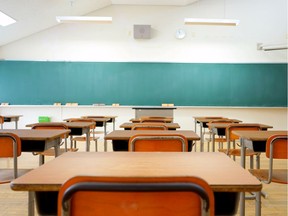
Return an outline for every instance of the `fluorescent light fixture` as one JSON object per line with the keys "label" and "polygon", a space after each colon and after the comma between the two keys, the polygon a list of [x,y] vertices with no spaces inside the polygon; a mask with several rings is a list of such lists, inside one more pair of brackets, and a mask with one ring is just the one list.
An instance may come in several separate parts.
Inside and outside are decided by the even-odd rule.
{"label": "fluorescent light fixture", "polygon": [[105,17],[87,16],[56,16],[56,20],[60,23],[93,23],[111,23],[112,21],[112,17]]}
{"label": "fluorescent light fixture", "polygon": [[288,49],[288,45],[286,44],[281,44],[269,45],[265,45],[261,43],[258,43],[257,46],[257,50],[269,51],[284,50]]}
{"label": "fluorescent light fixture", "polygon": [[12,24],[16,22],[17,21],[7,15],[0,11],[0,25],[3,26],[7,26]]}
{"label": "fluorescent light fixture", "polygon": [[239,25],[240,21],[239,20],[231,19],[214,19],[196,18],[185,18],[184,21],[185,24],[192,25],[214,25],[231,26],[235,26]]}

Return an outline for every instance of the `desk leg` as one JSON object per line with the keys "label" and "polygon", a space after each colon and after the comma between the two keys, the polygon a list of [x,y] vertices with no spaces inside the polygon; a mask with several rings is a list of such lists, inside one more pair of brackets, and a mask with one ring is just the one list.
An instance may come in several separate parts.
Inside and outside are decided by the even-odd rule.
{"label": "desk leg", "polygon": [[88,130],[86,134],[86,152],[89,152],[90,150],[90,130]]}
{"label": "desk leg", "polygon": [[112,119],[113,125],[113,132],[115,129],[115,118]]}
{"label": "desk leg", "polygon": [[256,201],[255,205],[256,209],[255,210],[255,215],[257,216],[261,216],[261,191],[257,192],[256,193],[256,198],[255,203]]}
{"label": "desk leg", "polygon": [[35,209],[34,200],[35,200],[34,197],[34,193],[33,191],[29,191],[28,194],[28,216],[34,216],[34,207]]}
{"label": "desk leg", "polygon": [[241,192],[240,195],[240,216],[245,216],[245,192]]}
{"label": "desk leg", "polygon": [[107,127],[107,122],[104,122],[104,135],[108,134],[107,133],[107,128],[106,125]]}
{"label": "desk leg", "polygon": [[104,151],[107,152],[107,140],[104,139]]}
{"label": "desk leg", "polygon": [[203,152],[203,144],[204,146],[203,139],[203,128],[201,124],[200,125],[200,151]]}
{"label": "desk leg", "polygon": [[213,130],[212,131],[212,151],[215,152],[215,134]]}
{"label": "desk leg", "polygon": [[15,124],[15,129],[18,129],[18,121],[16,119]]}
{"label": "desk leg", "polygon": [[240,138],[241,152],[241,165],[244,169],[245,167],[246,161],[244,160],[246,160],[245,156],[246,148],[244,144],[244,139],[242,138]]}

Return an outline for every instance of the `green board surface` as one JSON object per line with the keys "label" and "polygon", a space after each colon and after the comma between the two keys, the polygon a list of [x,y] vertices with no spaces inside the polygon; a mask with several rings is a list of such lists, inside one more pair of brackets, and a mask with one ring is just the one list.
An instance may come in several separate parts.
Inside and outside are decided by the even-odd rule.
{"label": "green board surface", "polygon": [[287,64],[281,63],[271,64],[245,63],[154,63],[120,62],[70,62],[12,61],[0,61],[0,102],[8,102],[12,105],[48,105],[58,101],[64,104],[68,102],[75,102],[81,105],[91,105],[97,103],[109,105],[116,103],[123,105],[139,105],[158,106],[164,103],[172,103],[176,106],[224,106],[287,107]]}

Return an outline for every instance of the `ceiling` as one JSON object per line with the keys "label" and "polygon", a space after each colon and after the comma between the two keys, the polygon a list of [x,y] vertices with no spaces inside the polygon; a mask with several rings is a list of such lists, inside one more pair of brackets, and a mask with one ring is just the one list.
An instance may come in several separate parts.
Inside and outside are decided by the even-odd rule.
{"label": "ceiling", "polygon": [[124,5],[162,5],[185,6],[199,0],[0,0],[0,11],[1,11],[15,19],[17,22],[9,26],[4,27],[0,26],[0,46],[4,45],[28,36],[41,31],[52,27],[59,24],[56,21],[55,16],[64,15],[72,15],[76,16],[85,15],[97,10],[111,5],[115,5],[119,4]]}

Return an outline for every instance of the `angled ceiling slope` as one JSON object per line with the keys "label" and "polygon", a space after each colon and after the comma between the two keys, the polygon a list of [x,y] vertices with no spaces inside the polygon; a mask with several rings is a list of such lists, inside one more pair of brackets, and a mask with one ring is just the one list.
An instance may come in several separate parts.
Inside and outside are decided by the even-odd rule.
{"label": "angled ceiling slope", "polygon": [[188,5],[197,1],[199,0],[111,0],[111,3],[116,5],[117,4],[134,5],[160,5],[179,6],[183,6]]}
{"label": "angled ceiling slope", "polygon": [[113,4],[139,5],[155,5],[184,6],[200,0],[60,0],[20,0],[0,0],[0,11],[1,11],[15,19],[17,22],[9,26],[3,27],[0,26],[0,47],[4,45],[15,41],[52,27],[60,24],[55,19],[56,16],[82,16]]}

